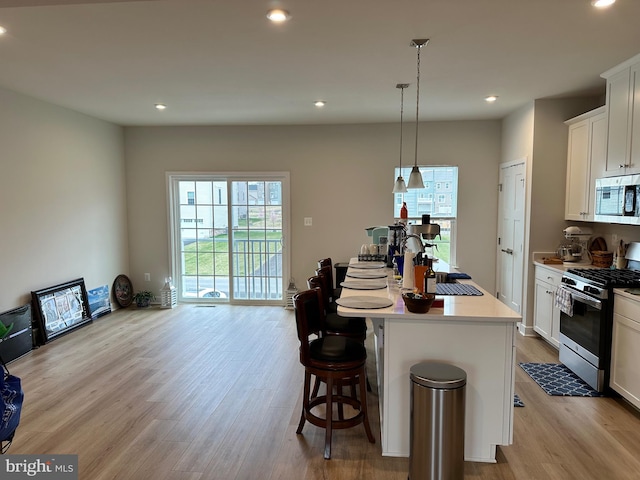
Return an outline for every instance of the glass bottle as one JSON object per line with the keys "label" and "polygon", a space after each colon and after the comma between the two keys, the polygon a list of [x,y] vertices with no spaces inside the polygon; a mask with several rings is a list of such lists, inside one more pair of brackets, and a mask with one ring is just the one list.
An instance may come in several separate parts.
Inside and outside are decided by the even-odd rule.
{"label": "glass bottle", "polygon": [[401,281],[402,279],[402,277],[399,271],[398,265],[396,259],[397,258],[393,258],[393,277],[395,281]]}
{"label": "glass bottle", "polygon": [[400,218],[405,224],[408,218],[408,211],[406,203],[404,201],[400,211]]}
{"label": "glass bottle", "polygon": [[427,260],[427,268],[424,275],[424,293],[429,294],[436,294],[436,275],[433,269],[433,261],[430,257]]}

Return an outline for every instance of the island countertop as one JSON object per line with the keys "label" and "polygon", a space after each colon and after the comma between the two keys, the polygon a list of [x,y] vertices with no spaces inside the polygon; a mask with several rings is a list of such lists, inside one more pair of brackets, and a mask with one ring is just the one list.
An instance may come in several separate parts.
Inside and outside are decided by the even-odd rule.
{"label": "island countertop", "polygon": [[[515,369],[515,338],[516,324],[522,317],[470,280],[458,281],[472,285],[482,292],[482,296],[444,296],[444,307],[432,308],[426,314],[415,314],[407,311],[401,296],[401,290],[388,270],[378,269],[386,272],[386,288],[374,290],[355,290],[343,287],[341,297],[358,296],[372,296],[390,300],[393,305],[383,308],[362,309],[338,307],[338,314],[347,317],[368,317],[372,323],[375,342],[376,372],[378,383],[378,399],[380,407],[382,456],[409,456],[410,408],[410,386],[409,369],[418,362],[433,361],[451,364],[463,369],[467,375],[465,411],[465,461],[496,462],[496,445],[510,445],[513,434],[513,410]],[[436,266],[436,271],[448,271],[445,263]]]}

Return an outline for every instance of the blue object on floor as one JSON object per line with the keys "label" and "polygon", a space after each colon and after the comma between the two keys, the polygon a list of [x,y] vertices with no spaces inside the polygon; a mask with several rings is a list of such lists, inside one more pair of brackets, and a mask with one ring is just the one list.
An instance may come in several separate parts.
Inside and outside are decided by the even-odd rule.
{"label": "blue object on floor", "polygon": [[556,396],[570,396],[599,397],[604,396],[592,388],[572,372],[569,368],[562,364],[544,363],[519,363],[521,368],[549,395]]}
{"label": "blue object on floor", "polygon": [[517,394],[514,394],[514,407],[522,407],[526,406],[524,404]]}

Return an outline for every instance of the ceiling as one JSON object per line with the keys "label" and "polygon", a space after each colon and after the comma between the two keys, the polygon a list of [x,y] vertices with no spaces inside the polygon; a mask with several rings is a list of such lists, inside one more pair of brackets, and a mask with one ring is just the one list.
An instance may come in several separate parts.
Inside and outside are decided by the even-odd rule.
{"label": "ceiling", "polygon": [[[228,125],[368,123],[398,121],[401,101],[397,83],[411,83],[405,94],[405,120],[415,119],[417,49],[409,45],[413,38],[430,38],[421,55],[420,120],[500,119],[533,99],[604,93],[602,72],[640,52],[640,0],[620,0],[608,10],[595,10],[588,0],[223,0],[0,0],[0,25],[8,30],[0,39],[0,86],[121,125]],[[288,9],[292,17],[286,24],[273,24],[266,19],[266,11],[275,5]],[[499,95],[498,101],[488,105],[483,98],[490,94]],[[323,109],[313,106],[318,98],[328,102]],[[153,106],[164,102],[168,108],[160,113]]]}

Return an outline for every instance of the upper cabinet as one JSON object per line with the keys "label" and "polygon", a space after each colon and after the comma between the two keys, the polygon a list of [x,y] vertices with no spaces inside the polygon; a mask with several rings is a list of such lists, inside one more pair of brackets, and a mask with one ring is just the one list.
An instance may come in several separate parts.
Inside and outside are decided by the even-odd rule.
{"label": "upper cabinet", "polygon": [[594,205],[595,179],[604,176],[606,158],[607,134],[607,114],[606,107],[601,107],[564,122],[569,126],[567,166],[565,210],[565,220],[593,221]]}
{"label": "upper cabinet", "polygon": [[604,176],[613,176],[640,173],[640,54],[627,61],[603,73],[602,77],[606,79],[607,85],[606,101],[608,110],[608,123],[607,152]]}

